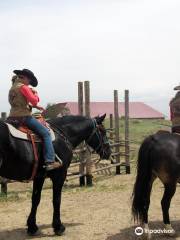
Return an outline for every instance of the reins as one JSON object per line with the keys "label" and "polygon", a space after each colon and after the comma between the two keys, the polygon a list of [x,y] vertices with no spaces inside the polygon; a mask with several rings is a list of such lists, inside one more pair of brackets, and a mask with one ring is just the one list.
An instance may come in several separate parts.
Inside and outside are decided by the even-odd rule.
{"label": "reins", "polygon": [[70,141],[69,142],[68,138],[62,129],[55,125],[56,124],[49,123],[51,128],[56,134],[62,138],[67,145],[70,150],[72,151],[74,148]]}

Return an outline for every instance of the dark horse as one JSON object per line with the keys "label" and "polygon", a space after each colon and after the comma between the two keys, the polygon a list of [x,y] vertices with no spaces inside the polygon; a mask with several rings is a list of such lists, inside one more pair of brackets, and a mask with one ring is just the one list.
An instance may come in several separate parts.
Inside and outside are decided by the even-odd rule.
{"label": "dark horse", "polygon": [[[61,222],[60,215],[61,193],[68,169],[73,155],[72,150],[84,140],[91,147],[103,158],[108,159],[111,153],[110,146],[107,138],[105,129],[102,123],[105,117],[105,114],[101,117],[97,117],[93,119],[81,116],[66,116],[48,121],[55,131],[56,138],[53,143],[56,154],[62,159],[63,163],[62,168],[50,171],[47,175],[52,180],[53,186],[53,208],[54,208],[52,225],[56,235],[61,235],[65,230],[65,228]],[[12,137],[9,133],[7,126],[4,122],[0,121],[0,176],[10,179],[19,180],[29,179],[31,176],[34,156],[33,155],[32,146],[30,142]],[[46,175],[45,171],[43,167],[43,153],[42,144],[38,142],[39,167],[36,176],[33,181],[32,206],[30,214],[27,221],[28,230],[26,231],[33,236],[37,232],[38,228],[36,224],[36,216],[37,208],[39,204],[41,196],[41,192]]]}
{"label": "dark horse", "polygon": [[161,202],[163,217],[163,221],[167,230],[170,235],[174,235],[176,233],[171,226],[170,222],[169,213],[170,203],[173,196],[175,194],[177,182],[180,182],[180,135],[166,132],[160,132],[160,131],[155,134],[150,136],[145,139],[140,147],[137,165],[137,172],[136,181],[134,186],[132,208],[132,212],[135,220],[137,220],[141,223],[148,229],[148,211],[150,203],[150,199],[151,191],[154,180],[158,177],[164,185],[164,193]]}

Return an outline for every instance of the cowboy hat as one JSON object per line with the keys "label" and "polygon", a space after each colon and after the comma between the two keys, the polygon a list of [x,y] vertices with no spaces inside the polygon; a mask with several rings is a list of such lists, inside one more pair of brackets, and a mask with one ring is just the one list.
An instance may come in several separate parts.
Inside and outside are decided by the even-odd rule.
{"label": "cowboy hat", "polygon": [[30,80],[30,85],[33,85],[31,86],[36,87],[38,85],[38,81],[33,72],[27,69],[22,69],[24,70],[14,70],[13,72],[17,75],[22,75],[28,77]]}
{"label": "cowboy hat", "polygon": [[180,90],[180,85],[179,85],[175,87],[174,86],[174,90]]}

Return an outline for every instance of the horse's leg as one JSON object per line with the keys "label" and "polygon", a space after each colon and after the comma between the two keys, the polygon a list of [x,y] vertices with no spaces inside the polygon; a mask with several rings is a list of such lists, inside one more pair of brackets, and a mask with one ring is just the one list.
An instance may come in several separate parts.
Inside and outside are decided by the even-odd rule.
{"label": "horse's leg", "polygon": [[41,194],[41,192],[45,178],[42,178],[38,177],[34,179],[33,184],[32,202],[31,212],[30,213],[27,222],[28,230],[27,228],[27,233],[31,235],[35,235],[38,230],[38,228],[36,224],[36,216],[37,208],[40,202]]}
{"label": "horse's leg", "polygon": [[163,197],[161,201],[162,210],[163,214],[163,221],[165,225],[165,227],[169,232],[170,230],[169,235],[175,236],[173,235],[175,235],[175,231],[172,227],[170,223],[169,212],[169,211],[171,200],[175,193],[176,189],[176,182],[172,182],[174,183],[168,183],[164,184],[165,189],[164,192]]}
{"label": "horse's leg", "polygon": [[150,182],[148,191],[147,195],[146,204],[144,208],[143,218],[143,222],[145,234],[147,234],[147,238],[150,239],[151,237],[151,235],[149,231],[148,220],[148,212],[150,203],[150,199],[152,187],[155,179],[156,179],[156,176],[154,175],[153,174]]}
{"label": "horse's leg", "polygon": [[60,210],[61,198],[62,188],[64,183],[65,177],[63,180],[62,177],[57,177],[59,178],[52,178],[53,186],[53,206],[54,210],[53,215],[53,220],[52,225],[54,229],[55,234],[58,235],[62,235],[65,230],[65,226],[61,223],[60,214]]}

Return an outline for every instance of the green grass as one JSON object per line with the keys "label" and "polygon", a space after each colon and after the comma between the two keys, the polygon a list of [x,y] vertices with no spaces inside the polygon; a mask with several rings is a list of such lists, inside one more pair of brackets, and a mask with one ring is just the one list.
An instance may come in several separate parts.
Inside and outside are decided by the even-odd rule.
{"label": "green grass", "polygon": [[[129,129],[129,137],[131,142],[130,145],[133,151],[132,151],[130,156],[132,160],[136,160],[139,148],[143,140],[148,136],[155,133],[160,130],[167,130],[171,124],[170,121],[166,120],[130,120]],[[121,130],[121,136],[125,136],[124,135]]]}
{"label": "green grass", "polygon": [[[130,158],[132,160],[136,160],[139,147],[143,140],[148,136],[155,133],[159,130],[167,130],[171,124],[172,123],[168,120],[150,120],[148,119],[144,120],[134,119],[130,119],[129,124],[129,139],[131,143],[130,144],[131,151]],[[120,119],[119,123],[120,129],[120,137],[123,141],[124,139],[124,123],[125,125],[124,119]],[[109,119],[107,119],[105,123],[106,128],[109,128]]]}
{"label": "green grass", "polygon": [[[139,144],[143,141],[143,139],[149,135],[150,135],[157,132],[159,130],[163,130],[161,129],[167,130],[168,126],[170,126],[170,121],[166,120],[130,120],[129,128],[130,136],[130,140],[134,141]],[[122,133],[122,130],[121,131]]]}
{"label": "green grass", "polygon": [[[148,120],[150,119],[144,120],[134,119],[130,119],[129,124],[129,134],[130,140],[134,141],[139,144],[142,142],[145,137],[158,131],[162,129],[167,130],[168,126],[172,125],[170,124],[172,123],[168,120]],[[120,135],[123,140],[124,138],[124,119],[122,119],[119,121],[120,131]],[[105,123],[106,128],[109,128],[109,119],[107,119]]]}
{"label": "green grass", "polygon": [[[100,182],[97,185],[95,180],[94,183],[92,187],[80,187],[77,185],[65,185],[63,188],[63,192],[71,192],[69,193],[74,194],[82,192],[114,192],[123,190],[127,188],[128,188],[128,184],[118,184],[108,185]],[[106,177],[107,176],[104,176],[104,180]]]}
{"label": "green grass", "polygon": [[15,201],[21,200],[20,199],[18,192],[10,192],[10,194],[9,192],[7,196],[4,194],[0,193],[0,202]]}

